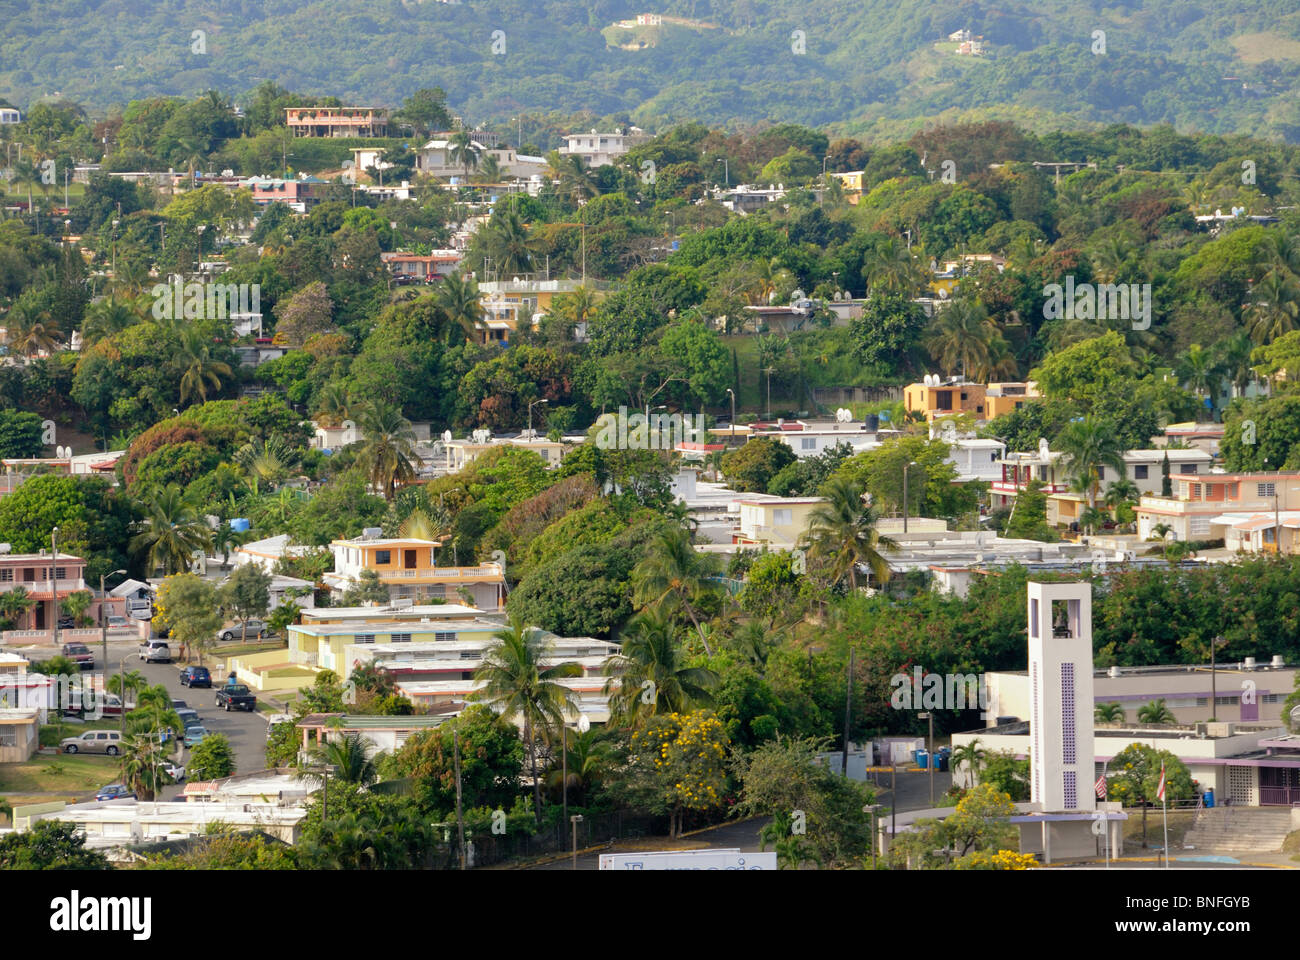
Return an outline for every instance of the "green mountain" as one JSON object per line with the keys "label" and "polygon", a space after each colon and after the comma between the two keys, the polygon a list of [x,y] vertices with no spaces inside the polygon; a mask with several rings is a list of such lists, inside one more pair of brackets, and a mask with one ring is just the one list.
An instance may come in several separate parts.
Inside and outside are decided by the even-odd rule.
{"label": "green mountain", "polygon": [[[927,0],[597,0],[470,0],[459,4],[424,0],[8,0],[0,50],[0,95],[22,107],[42,98],[66,97],[99,109],[158,94],[193,95],[211,87],[237,93],[269,78],[292,90],[338,96],[347,102],[395,105],[419,87],[441,86],[455,111],[472,120],[501,122],[523,113],[558,112],[628,119],[648,128],[688,118],[718,125],[788,120],[867,137],[905,133],[927,119],[1006,118],[1036,129],[1122,122],[1300,140],[1300,7],[1289,0],[1242,0],[1232,4],[1155,0],[932,3]],[[983,39],[982,55],[961,55],[947,37],[961,29]],[[662,24],[634,24],[650,3]]]}

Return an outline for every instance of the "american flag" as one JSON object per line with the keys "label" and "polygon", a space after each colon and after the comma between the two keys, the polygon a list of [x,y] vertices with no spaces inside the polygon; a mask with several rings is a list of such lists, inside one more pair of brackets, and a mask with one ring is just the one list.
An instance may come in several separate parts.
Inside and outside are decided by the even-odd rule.
{"label": "american flag", "polygon": [[1157,799],[1164,800],[1166,791],[1166,776],[1165,763],[1162,761],[1161,775],[1156,795]]}

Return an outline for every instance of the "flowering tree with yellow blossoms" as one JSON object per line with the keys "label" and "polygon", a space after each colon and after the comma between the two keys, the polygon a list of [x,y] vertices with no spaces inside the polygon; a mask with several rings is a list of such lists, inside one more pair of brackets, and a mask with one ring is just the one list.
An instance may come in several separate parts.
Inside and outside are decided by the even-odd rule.
{"label": "flowering tree with yellow blossoms", "polygon": [[730,741],[723,724],[711,711],[698,711],[686,714],[672,713],[649,718],[643,728],[633,733],[630,741],[629,768],[635,791],[646,808],[658,813],[667,813],[670,818],[670,836],[677,837],[681,834],[683,815],[687,810],[706,811],[721,806],[727,778],[727,759]]}

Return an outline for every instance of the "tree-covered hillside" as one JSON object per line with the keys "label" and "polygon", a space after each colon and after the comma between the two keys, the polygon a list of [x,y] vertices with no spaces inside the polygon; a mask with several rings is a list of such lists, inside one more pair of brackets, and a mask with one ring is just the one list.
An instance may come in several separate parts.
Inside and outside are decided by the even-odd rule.
{"label": "tree-covered hillside", "polygon": [[[440,86],[457,112],[479,123],[550,111],[632,120],[648,128],[687,118],[713,124],[742,124],[768,119],[837,126],[844,132],[872,139],[909,132],[924,118],[1008,118],[1034,129],[1117,121],[1300,140],[1300,8],[1283,0],[1250,0],[1225,6],[1178,0],[1123,0],[1105,5],[1073,1],[935,4],[921,0],[808,0],[795,4],[763,0],[563,0],[470,0],[460,3],[383,0],[361,4],[339,0],[234,0],[217,4],[195,0],[10,0],[0,45],[0,95],[23,108],[42,98],[65,97],[99,108],[157,94],[191,95],[207,89],[252,89],[263,79],[356,102],[394,105],[419,88]],[[963,28],[984,39],[983,56],[960,56],[946,37]],[[615,28],[648,8],[670,19],[660,27]],[[705,27],[677,24],[671,17],[697,21]]]}

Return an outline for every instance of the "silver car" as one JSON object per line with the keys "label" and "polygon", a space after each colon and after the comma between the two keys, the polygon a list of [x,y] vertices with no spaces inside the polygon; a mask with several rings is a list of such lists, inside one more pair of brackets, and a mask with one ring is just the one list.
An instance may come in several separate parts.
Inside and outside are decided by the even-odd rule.
{"label": "silver car", "polygon": [[120,754],[121,738],[119,731],[111,730],[96,730],[86,732],[80,735],[62,740],[60,744],[61,751],[68,754],[85,753],[96,753],[114,756]]}

